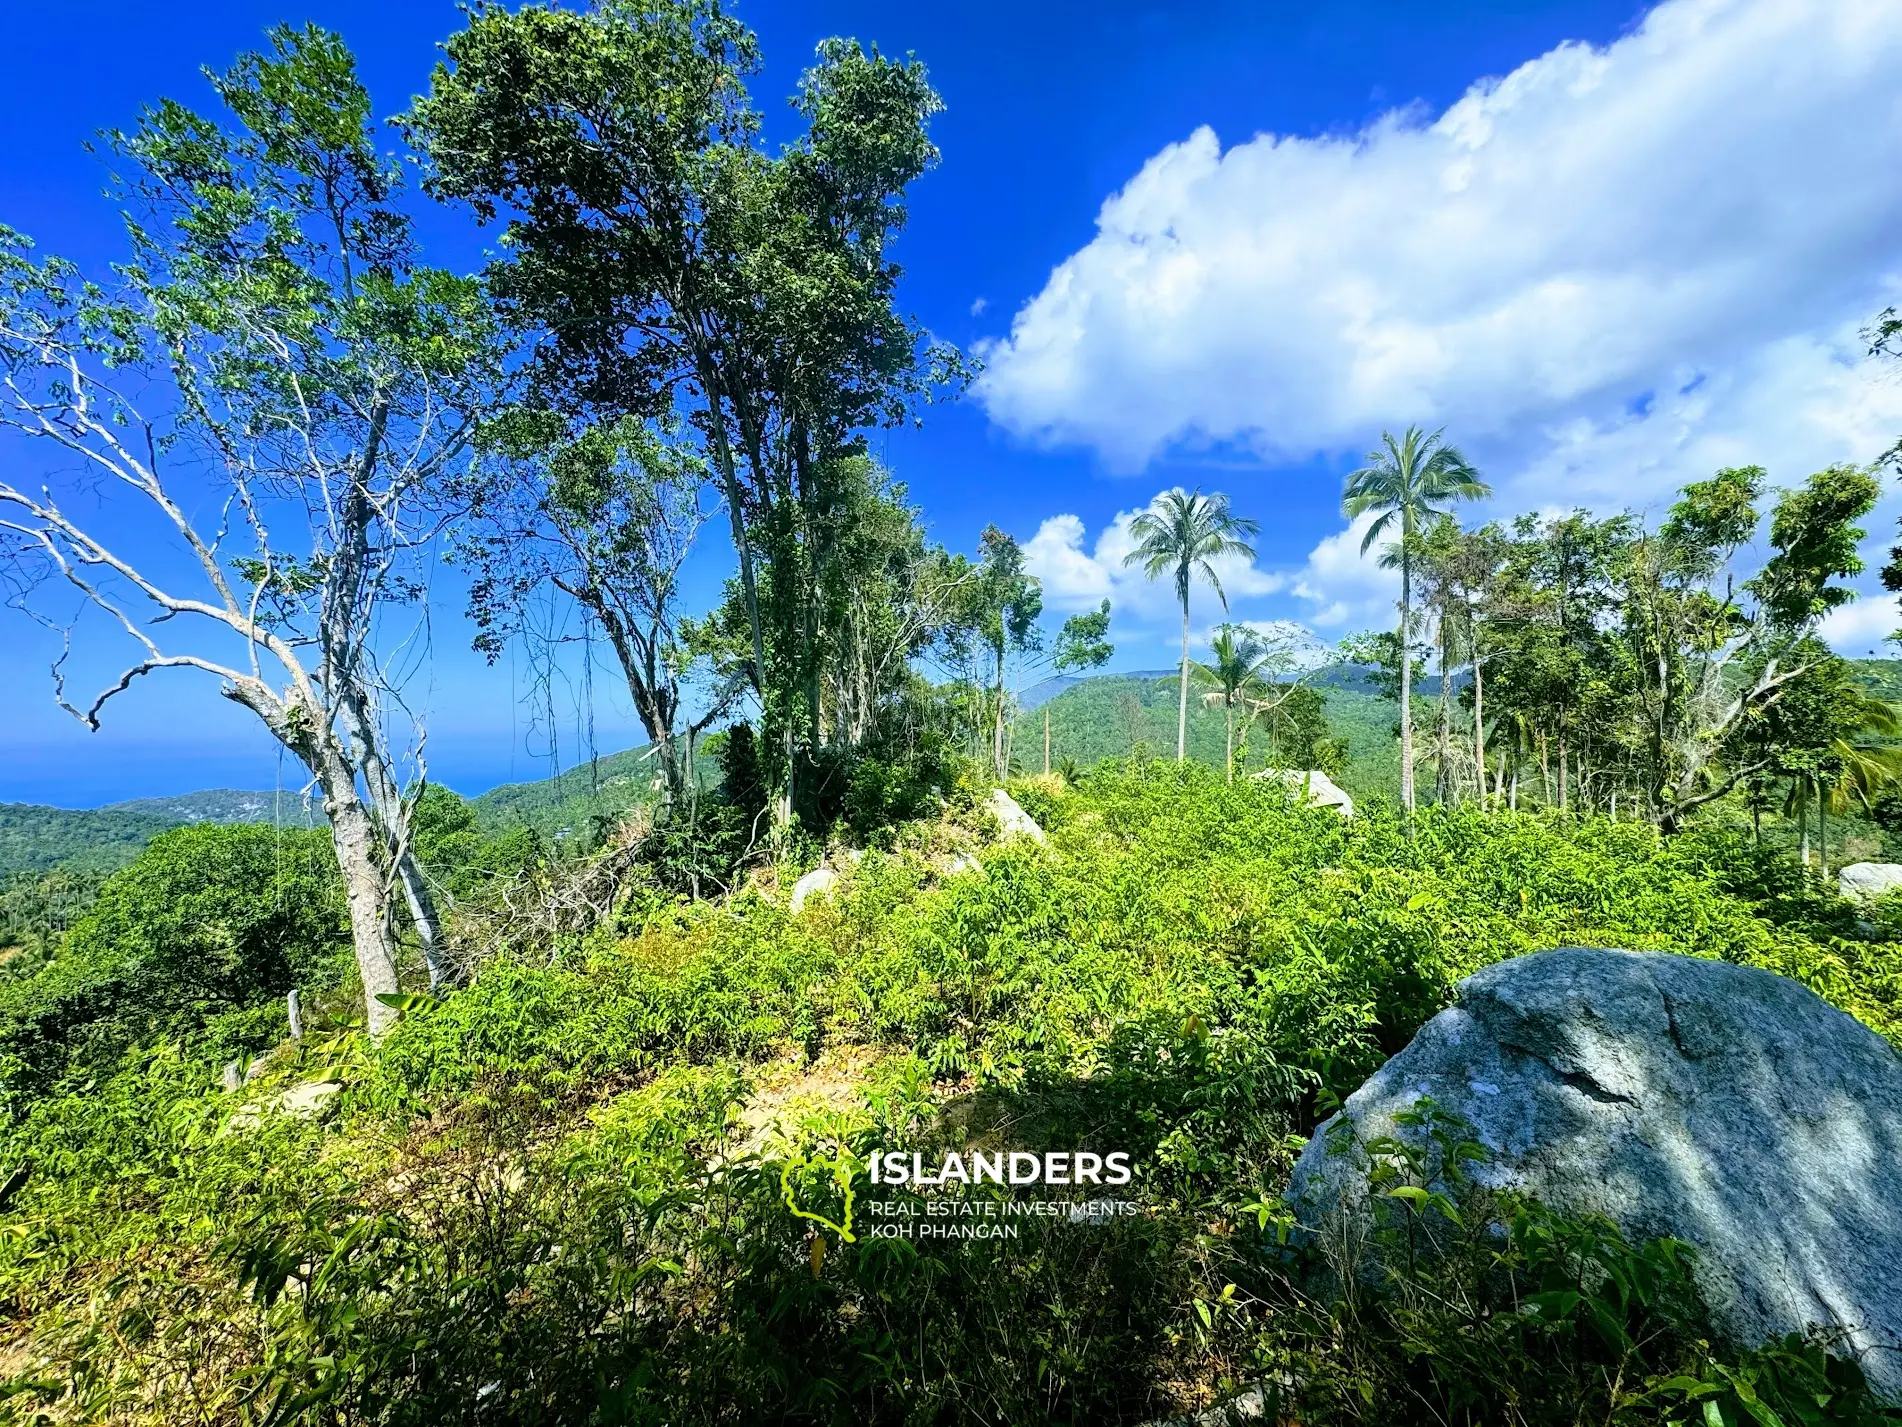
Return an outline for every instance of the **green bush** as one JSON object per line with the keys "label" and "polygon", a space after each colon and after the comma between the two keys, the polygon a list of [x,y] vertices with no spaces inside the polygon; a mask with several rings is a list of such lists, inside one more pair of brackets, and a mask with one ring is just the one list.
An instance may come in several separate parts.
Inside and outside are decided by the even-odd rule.
{"label": "green bush", "polygon": [[171,1039],[203,1042],[208,1056],[273,1045],[283,1032],[281,1006],[267,1016],[256,1014],[295,987],[331,982],[346,962],[347,937],[340,884],[327,832],[202,824],[161,832],[132,864],[111,877],[50,959],[0,983],[0,1058],[8,1094],[16,1103],[107,1069],[130,1047]]}
{"label": "green bush", "polygon": [[[1902,950],[1725,832],[1665,840],[1647,825],[1456,810],[1338,816],[1198,767],[1142,760],[1099,769],[1074,788],[1024,784],[1051,838],[988,847],[980,870],[951,871],[925,854],[873,852],[797,917],[758,891],[693,904],[642,892],[588,933],[494,957],[447,999],[418,1004],[379,1048],[346,1036],[269,1075],[242,1098],[260,1110],[295,1074],[340,1076],[348,1085],[332,1124],[235,1119],[194,1043],[140,1051],[89,1094],[39,1099],[15,1126],[8,1152],[40,1163],[0,1241],[0,1280],[42,1358],[21,1409],[183,1420],[203,1393],[239,1393],[254,1420],[573,1422],[1089,1423],[1151,1420],[1254,1380],[1298,1385],[1300,1422],[1743,1422],[1751,1391],[1792,1423],[1881,1421],[1822,1343],[1776,1344],[1748,1353],[1708,1343],[1688,1261],[1520,1206],[1466,1221],[1510,1223],[1511,1236],[1417,1263],[1394,1293],[1342,1302],[1309,1294],[1280,1234],[1279,1195],[1295,1152],[1322,1113],[1447,1002],[1459,977],[1502,957],[1580,942],[1747,960],[1795,977],[1897,1039]],[[791,1146],[861,1158],[875,1146],[1122,1147],[1136,1158],[1138,1216],[1095,1225],[1040,1220],[1009,1246],[838,1238],[792,1213],[779,1183]],[[750,1137],[765,1086],[808,1072],[845,1090],[792,1121],[788,1146]],[[1612,1306],[1632,1345],[1606,1337],[1590,1300],[1623,1275],[1645,1290]],[[913,828],[893,842],[930,852],[931,832]],[[843,1211],[823,1174],[806,1187]]]}

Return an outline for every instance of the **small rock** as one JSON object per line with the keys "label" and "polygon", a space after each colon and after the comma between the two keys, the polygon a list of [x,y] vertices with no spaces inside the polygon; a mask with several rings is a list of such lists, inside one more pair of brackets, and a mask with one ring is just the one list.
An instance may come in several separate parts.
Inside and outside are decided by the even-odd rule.
{"label": "small rock", "polygon": [[1044,831],[1004,789],[996,788],[989,793],[982,806],[995,817],[1000,827],[1002,839],[1008,840],[1017,836],[1026,836],[1039,843],[1047,841]]}
{"label": "small rock", "polygon": [[1255,1386],[1234,1398],[1189,1416],[1151,1423],[1148,1427],[1233,1427],[1237,1424],[1262,1421],[1266,1416],[1267,1406],[1263,1389]]}
{"label": "small rock", "polygon": [[1860,862],[1840,868],[1838,876],[1838,887],[1840,895],[1846,898],[1867,902],[1902,888],[1902,864],[1892,863]]}
{"label": "small rock", "polygon": [[342,1083],[334,1081],[308,1081],[299,1084],[269,1099],[244,1105],[232,1116],[231,1125],[236,1128],[248,1128],[257,1126],[267,1114],[283,1114],[302,1119],[317,1119],[327,1113],[336,1097],[343,1089]]}
{"label": "small rock", "polygon": [[343,1089],[341,1083],[334,1081],[312,1081],[303,1083],[283,1093],[274,1104],[280,1112],[299,1118],[311,1119],[318,1118],[327,1111],[331,1102]]}
{"label": "small rock", "polygon": [[1282,783],[1312,806],[1336,808],[1342,817],[1351,817],[1354,812],[1352,798],[1321,770],[1265,769],[1251,776],[1257,779],[1271,779]]}
{"label": "small rock", "polygon": [[790,907],[792,914],[797,915],[812,896],[824,894],[829,896],[840,880],[839,873],[830,868],[821,866],[804,875],[795,883],[791,894]]}

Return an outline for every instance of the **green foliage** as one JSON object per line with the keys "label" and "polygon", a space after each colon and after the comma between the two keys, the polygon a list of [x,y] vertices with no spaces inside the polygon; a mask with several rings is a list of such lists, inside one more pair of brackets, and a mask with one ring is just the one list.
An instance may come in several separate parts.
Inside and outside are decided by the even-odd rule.
{"label": "green foliage", "polygon": [[[16,1106],[55,1087],[106,1072],[128,1048],[167,1039],[205,1042],[214,1056],[246,1042],[257,1048],[274,1043],[281,1024],[280,998],[293,987],[331,984],[340,974],[345,935],[340,888],[327,834],[240,826],[195,825],[161,833],[135,862],[106,881],[93,904],[51,956],[17,969],[0,984],[0,1055],[8,1097]],[[254,1025],[250,1011],[270,1008],[266,1022]]]}
{"label": "green foliage", "polygon": [[[479,1409],[493,1420],[711,1422],[740,1400],[757,1421],[1078,1423],[1141,1417],[1289,1370],[1302,1422],[1572,1422],[1565,1405],[1591,1404],[1595,1421],[1743,1421],[1747,1392],[1783,1411],[1825,1382],[1835,1405],[1813,1421],[1876,1422],[1846,1365],[1803,1342],[1742,1354],[1706,1345],[1690,1259],[1520,1205],[1490,1216],[1431,1199],[1459,1129],[1436,1121],[1388,1154],[1386,1230],[1411,1233],[1419,1213],[1508,1226],[1508,1240],[1416,1257],[1384,1295],[1315,1300],[1286,1259],[1276,1198],[1302,1131],[1447,1001],[1456,979],[1491,960],[1557,944],[1596,943],[1728,957],[1783,971],[1901,1040],[1899,956],[1745,840],[1717,830],[1667,841],[1648,825],[1428,807],[1410,822],[1377,807],[1351,821],[1195,765],[1134,761],[1100,767],[1073,789],[1039,778],[1017,786],[1051,842],[991,847],[980,872],[940,873],[923,827],[906,828],[798,917],[750,891],[723,904],[642,899],[545,957],[532,945],[493,959],[448,999],[417,998],[376,1051],[348,1037],[246,1091],[248,1129],[207,1093],[215,1068],[164,1045],[133,1056],[89,1094],[32,1101],[7,1147],[41,1164],[0,1247],[0,1284],[31,1318],[49,1392],[74,1412],[173,1415],[185,1382],[246,1384],[259,1413],[424,1422]],[[1071,1148],[1083,1142],[1131,1152],[1141,1214],[1096,1225],[1039,1220],[1009,1244],[835,1238],[787,1209],[778,1171],[786,1156],[864,1157],[874,1146]],[[344,1079],[343,1112],[327,1129],[264,1108],[297,1074]],[[786,1075],[839,1083],[826,1105],[781,1122],[787,1144],[748,1137]],[[822,1174],[805,1188],[837,1216]],[[445,807],[430,835],[467,822]]]}
{"label": "green foliage", "polygon": [[109,872],[130,863],[152,838],[176,822],[159,815],[107,809],[75,810],[20,804],[0,804],[0,873],[39,873],[62,867],[77,872]]}
{"label": "green foliage", "polygon": [[[1320,670],[1309,691],[1296,694],[1283,713],[1262,715],[1249,735],[1244,756],[1238,748],[1238,774],[1269,766],[1322,767],[1357,799],[1397,796],[1399,786],[1395,702],[1347,684],[1344,669]],[[1053,768],[1066,758],[1085,770],[1107,759],[1127,759],[1139,743],[1153,749],[1172,747],[1177,703],[1176,675],[1155,677],[1104,675],[1082,681],[1049,701]],[[1187,746],[1189,759],[1220,770],[1224,762],[1223,707],[1190,700]],[[1012,735],[1020,766],[1041,755],[1043,708],[1018,718]],[[1333,765],[1336,753],[1345,753],[1337,774]]]}

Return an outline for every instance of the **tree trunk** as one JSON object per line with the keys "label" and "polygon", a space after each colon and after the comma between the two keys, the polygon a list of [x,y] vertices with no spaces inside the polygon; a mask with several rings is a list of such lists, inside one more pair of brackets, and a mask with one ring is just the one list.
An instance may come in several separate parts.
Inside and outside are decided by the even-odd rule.
{"label": "tree trunk", "polygon": [[1819,783],[1816,789],[1817,797],[1818,844],[1819,870],[1822,878],[1827,880],[1828,876],[1827,803],[1827,791]]}
{"label": "tree trunk", "polygon": [[1443,806],[1452,802],[1456,794],[1451,758],[1450,698],[1447,657],[1446,621],[1442,613],[1436,633],[1436,647],[1440,684],[1437,706],[1437,720],[1438,768],[1436,778],[1436,799]]}
{"label": "tree trunk", "polygon": [[1051,750],[1050,729],[1050,716],[1048,703],[1046,702],[1043,720],[1043,771],[1046,776],[1050,773]]}
{"label": "tree trunk", "polygon": [[1234,745],[1233,722],[1233,702],[1225,702],[1226,758],[1225,757],[1226,780],[1231,786],[1234,779]]}
{"label": "tree trunk", "polygon": [[1413,758],[1411,710],[1410,606],[1411,593],[1409,533],[1403,526],[1401,550],[1402,590],[1399,631],[1400,659],[1401,788],[1403,805],[1408,814],[1415,810],[1415,784]]}
{"label": "tree trunk", "polygon": [[1798,783],[1798,814],[1800,838],[1801,860],[1805,867],[1810,866],[1811,854],[1808,814],[1808,779],[1806,775]]}
{"label": "tree trunk", "polygon": [[1471,629],[1473,647],[1474,707],[1474,735],[1475,783],[1477,802],[1482,809],[1487,805],[1483,697],[1483,682],[1478,645],[1478,627],[1475,621]]}
{"label": "tree trunk", "polygon": [[1568,810],[1568,748],[1564,725],[1561,720],[1558,736],[1558,806],[1562,812]]}
{"label": "tree trunk", "polygon": [[[392,1028],[400,1013],[377,998],[399,990],[393,945],[390,938],[383,873],[375,857],[376,836],[367,812],[355,794],[353,781],[339,784],[339,776],[348,770],[327,766],[320,776],[336,854],[345,885],[354,948],[364,991],[367,1032],[375,1040]],[[333,757],[325,760],[327,765],[342,761]]]}
{"label": "tree trunk", "polygon": [[1178,763],[1186,760],[1186,717],[1189,676],[1189,661],[1190,617],[1188,593],[1185,585],[1182,598],[1182,657],[1179,686],[1178,735]]}
{"label": "tree trunk", "polygon": [[1001,642],[995,649],[996,661],[995,692],[993,718],[993,761],[997,776],[1000,781],[1007,777],[1007,772],[1004,737],[1005,659],[1005,651]]}
{"label": "tree trunk", "polygon": [[432,991],[440,987],[448,978],[439,916],[431,890],[410,844],[406,812],[400,792],[383,757],[372,725],[355,692],[340,700],[342,714],[364,772],[366,785],[419,940]]}

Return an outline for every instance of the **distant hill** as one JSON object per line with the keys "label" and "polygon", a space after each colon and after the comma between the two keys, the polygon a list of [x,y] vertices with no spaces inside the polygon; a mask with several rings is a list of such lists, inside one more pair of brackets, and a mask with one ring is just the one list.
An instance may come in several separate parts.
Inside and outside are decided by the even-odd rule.
{"label": "distant hill", "polygon": [[483,824],[492,830],[525,825],[555,840],[586,832],[593,818],[616,817],[652,797],[656,772],[650,758],[651,744],[599,757],[547,779],[501,785],[470,800]]}
{"label": "distant hill", "polygon": [[[1049,713],[1052,766],[1068,758],[1085,769],[1109,757],[1126,757],[1140,741],[1159,754],[1174,755],[1179,691],[1176,669],[1076,678],[1033,706],[1027,699],[1012,734],[1014,758],[1019,767],[1033,771],[1042,767],[1044,715]],[[1356,797],[1397,793],[1399,778],[1395,737],[1396,707],[1367,688],[1365,671],[1338,664],[1315,672],[1308,680],[1326,695],[1325,713],[1335,736],[1347,740],[1349,761],[1344,784]],[[1220,767],[1224,759],[1225,727],[1222,707],[1205,705],[1205,686],[1191,688],[1187,752],[1196,760]],[[1262,766],[1259,736],[1246,766]]]}
{"label": "distant hill", "polygon": [[0,805],[0,874],[16,872],[39,873],[62,867],[77,871],[113,871],[133,860],[153,836],[178,822],[155,814],[108,809],[76,810],[10,803]]}
{"label": "distant hill", "polygon": [[324,823],[321,800],[314,795],[304,796],[297,790],[253,792],[216,788],[172,797],[134,799],[109,805],[100,811],[141,813],[164,818],[174,824],[208,821],[222,823],[273,823],[284,826],[315,827]]}

